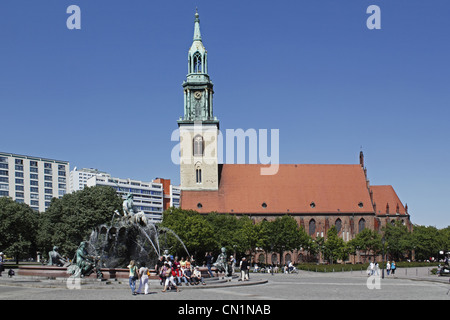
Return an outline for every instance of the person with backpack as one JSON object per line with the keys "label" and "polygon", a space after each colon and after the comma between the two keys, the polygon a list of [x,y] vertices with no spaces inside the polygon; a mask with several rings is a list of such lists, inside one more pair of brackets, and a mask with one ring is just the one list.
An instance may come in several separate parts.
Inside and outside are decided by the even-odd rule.
{"label": "person with backpack", "polygon": [[391,266],[391,274],[394,275],[395,274],[396,266],[395,261],[392,261]]}

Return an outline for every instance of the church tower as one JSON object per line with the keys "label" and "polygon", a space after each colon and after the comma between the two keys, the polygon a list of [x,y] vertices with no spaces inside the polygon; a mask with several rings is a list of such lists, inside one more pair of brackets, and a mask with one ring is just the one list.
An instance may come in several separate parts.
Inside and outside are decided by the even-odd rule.
{"label": "church tower", "polygon": [[178,123],[180,135],[180,181],[182,190],[218,190],[218,179],[217,142],[219,126],[219,122],[217,118],[213,116],[213,84],[208,75],[208,63],[207,52],[203,44],[200,29],[200,20],[197,10],[195,14],[194,33],[193,42],[188,53],[188,72],[186,80],[183,82],[184,94],[184,116],[179,118]]}

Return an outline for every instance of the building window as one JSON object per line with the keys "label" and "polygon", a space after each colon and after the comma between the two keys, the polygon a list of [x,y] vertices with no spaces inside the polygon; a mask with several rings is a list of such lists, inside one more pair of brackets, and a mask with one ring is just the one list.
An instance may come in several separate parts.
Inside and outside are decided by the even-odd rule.
{"label": "building window", "polygon": [[193,150],[194,156],[203,156],[203,139],[201,135],[197,135],[194,137],[193,146]]}
{"label": "building window", "polygon": [[316,224],[314,219],[313,219],[309,221],[309,235],[312,236],[315,234]]}
{"label": "building window", "polygon": [[335,227],[338,234],[340,232],[342,227],[342,223],[341,219],[338,218],[335,223]]}
{"label": "building window", "polygon": [[362,217],[359,221],[358,226],[358,231],[360,232],[364,230],[365,228],[365,221]]}
{"label": "building window", "polygon": [[196,169],[196,183],[201,184],[202,182],[202,170],[200,169]]}
{"label": "building window", "polygon": [[267,204],[264,202],[263,204],[262,202],[262,207],[265,208],[267,208]]}
{"label": "building window", "polygon": [[38,162],[36,161],[30,161],[30,167],[37,167],[38,166]]}

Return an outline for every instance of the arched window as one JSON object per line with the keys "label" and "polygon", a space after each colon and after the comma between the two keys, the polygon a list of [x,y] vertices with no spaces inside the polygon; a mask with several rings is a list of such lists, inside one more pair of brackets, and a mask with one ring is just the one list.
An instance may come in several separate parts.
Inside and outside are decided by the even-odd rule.
{"label": "arched window", "polygon": [[314,219],[313,219],[309,221],[309,235],[312,236],[315,234],[316,224]]}
{"label": "arched window", "polygon": [[196,156],[203,156],[203,139],[201,135],[197,135],[194,137],[193,144],[193,155]]}
{"label": "arched window", "polygon": [[200,53],[198,52],[197,51],[194,55],[194,59],[193,72],[196,73],[203,73],[202,64],[202,58]]}
{"label": "arched window", "polygon": [[358,226],[358,232],[360,232],[364,230],[365,228],[365,221],[362,217],[359,221]]}
{"label": "arched window", "polygon": [[342,222],[340,218],[338,218],[335,223],[335,227],[338,234],[341,230],[342,228]]}

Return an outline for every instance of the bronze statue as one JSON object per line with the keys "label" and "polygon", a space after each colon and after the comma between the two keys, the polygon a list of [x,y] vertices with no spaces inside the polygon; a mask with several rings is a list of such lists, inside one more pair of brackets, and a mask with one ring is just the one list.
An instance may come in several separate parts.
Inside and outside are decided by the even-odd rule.
{"label": "bronze statue", "polygon": [[228,265],[227,261],[226,248],[224,247],[221,248],[221,253],[218,257],[216,261],[213,265],[214,266],[217,268],[217,272],[224,272],[227,277],[229,273],[228,270]]}
{"label": "bronze statue", "polygon": [[62,266],[68,262],[66,259],[65,259],[57,252],[58,248],[57,246],[54,246],[52,252],[51,250],[48,254],[49,256],[49,260],[48,265],[57,266],[61,267]]}
{"label": "bronze statue", "polygon": [[79,247],[76,252],[75,261],[76,264],[71,266],[68,270],[74,277],[82,277],[89,276],[95,270],[97,274],[97,279],[102,279],[103,275],[100,270],[96,265],[97,260],[93,257],[88,255],[86,248],[86,242],[81,242]]}

